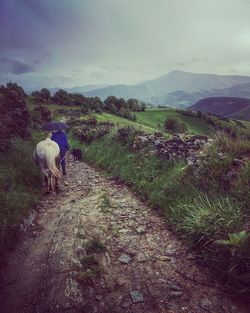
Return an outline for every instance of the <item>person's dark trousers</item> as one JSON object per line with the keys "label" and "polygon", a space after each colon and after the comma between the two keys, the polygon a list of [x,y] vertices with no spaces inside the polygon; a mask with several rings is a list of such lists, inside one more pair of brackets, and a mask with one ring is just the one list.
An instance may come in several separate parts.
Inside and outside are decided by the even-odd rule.
{"label": "person's dark trousers", "polygon": [[66,152],[65,150],[61,150],[60,153],[61,165],[63,173],[63,175],[66,175],[66,167],[65,158]]}

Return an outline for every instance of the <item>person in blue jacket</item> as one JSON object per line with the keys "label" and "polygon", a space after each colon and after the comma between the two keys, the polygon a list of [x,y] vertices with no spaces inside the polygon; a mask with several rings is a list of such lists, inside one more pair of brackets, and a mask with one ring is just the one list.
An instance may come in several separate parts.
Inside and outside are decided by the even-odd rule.
{"label": "person in blue jacket", "polygon": [[61,168],[62,166],[63,175],[66,175],[66,169],[65,156],[67,151],[69,151],[69,146],[67,137],[65,133],[60,130],[58,130],[52,132],[51,140],[55,141],[59,146],[60,150]]}

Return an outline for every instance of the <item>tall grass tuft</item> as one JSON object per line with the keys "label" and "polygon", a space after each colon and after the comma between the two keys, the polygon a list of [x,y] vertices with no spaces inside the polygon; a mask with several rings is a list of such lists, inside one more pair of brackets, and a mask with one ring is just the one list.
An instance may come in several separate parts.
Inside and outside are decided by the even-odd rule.
{"label": "tall grass tuft", "polygon": [[176,228],[196,240],[203,241],[218,238],[230,232],[235,232],[239,231],[242,224],[242,217],[240,204],[226,197],[221,197],[215,198],[201,192],[195,191],[192,198],[186,199],[182,199],[170,207],[170,221],[176,224]]}

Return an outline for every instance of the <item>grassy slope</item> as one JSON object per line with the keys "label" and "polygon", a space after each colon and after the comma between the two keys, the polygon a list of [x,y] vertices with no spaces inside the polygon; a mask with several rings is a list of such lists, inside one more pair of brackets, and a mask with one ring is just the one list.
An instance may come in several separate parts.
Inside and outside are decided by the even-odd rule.
{"label": "grassy slope", "polygon": [[[249,202],[249,163],[240,170],[235,186],[231,191],[225,191],[221,185],[221,176],[225,179],[225,188],[227,184],[227,171],[231,161],[245,150],[249,152],[249,143],[238,141],[226,141],[220,135],[219,140],[211,149],[215,151],[214,157],[210,158],[207,164],[203,162],[195,172],[186,167],[184,161],[169,162],[152,156],[131,151],[129,147],[114,139],[113,133],[90,144],[81,143],[73,138],[69,138],[73,147],[84,148],[84,157],[86,161],[103,169],[110,174],[120,178],[131,186],[142,198],[146,199],[153,208],[160,209],[170,227],[179,232],[184,238],[189,239],[198,245],[207,263],[213,270],[217,278],[221,278],[231,292],[249,294],[250,286],[248,282],[248,266],[250,266],[250,251],[248,241],[243,241],[237,246],[235,254],[231,255],[231,245],[227,249],[213,244],[216,239],[227,239],[228,234],[238,233],[246,228],[247,215],[246,206]],[[176,116],[174,110],[153,110],[145,112],[138,113],[141,123],[145,123],[153,128],[164,119],[168,113]],[[201,134],[209,134],[210,130],[204,120],[200,119],[187,117],[189,131]],[[218,150],[229,155],[221,160],[218,156]],[[134,123],[122,118],[122,125]],[[118,119],[109,115],[101,115],[101,119],[111,118]],[[164,117],[159,116],[163,113]]]}
{"label": "grassy slope", "polygon": [[[229,199],[225,194],[215,191],[218,187],[207,197],[205,192],[194,188],[191,180],[182,183],[185,166],[184,162],[179,161],[174,163],[167,162],[151,156],[146,157],[140,154],[131,152],[129,148],[114,140],[111,136],[84,146],[85,150],[85,156],[86,160],[103,168],[113,175],[120,177],[125,181],[131,184],[136,191],[148,199],[153,206],[160,207],[174,227],[195,238],[200,238],[200,236],[223,236],[227,232],[239,230],[241,215],[237,205]],[[186,116],[179,113],[172,109],[154,109],[137,113],[137,118],[139,122],[133,122],[123,118],[110,114],[105,114],[97,115],[98,120],[115,122],[118,126],[133,125],[141,125],[145,132],[150,132],[157,129],[158,124],[162,125],[166,117],[170,116],[178,118],[185,122],[188,126],[189,133],[202,134],[211,135],[212,129],[205,120],[195,117]],[[71,137],[71,145],[81,147],[81,144]],[[145,123],[149,127],[149,131],[144,127]],[[222,223],[215,223],[218,218]],[[227,223],[231,227],[226,227]]]}
{"label": "grassy slope", "polygon": [[30,209],[36,204],[40,197],[41,193],[41,180],[40,173],[33,159],[33,153],[35,145],[41,138],[41,134],[37,133],[34,133],[33,139],[27,140],[23,140],[19,138],[14,138],[12,141],[12,147],[7,153],[0,153],[0,208],[1,206],[0,215],[0,247],[4,244],[8,246],[8,244],[11,240],[8,230],[14,227],[18,224],[23,217],[28,214]]}
{"label": "grassy slope", "polygon": [[[113,122],[117,127],[124,126],[132,126],[141,130],[147,133],[153,133],[157,131],[162,131],[163,124],[167,117],[174,117],[186,123],[188,128],[188,133],[192,134],[196,134],[212,136],[214,133],[214,129],[205,121],[199,118],[190,116],[186,116],[181,114],[177,112],[173,109],[151,109],[144,112],[136,112],[137,121],[135,122],[110,113],[95,114],[98,121],[106,121]],[[87,116],[83,114],[82,119],[88,118]]]}
{"label": "grassy slope", "polygon": [[150,126],[146,125],[143,123],[139,123],[113,114],[107,113],[104,113],[100,114],[95,114],[96,117],[98,121],[108,121],[113,123],[117,126],[121,127],[122,126],[132,126],[141,130],[147,133],[153,133],[157,130],[156,129],[154,126]]}
{"label": "grassy slope", "polygon": [[212,135],[214,131],[213,130],[211,126],[203,120],[199,118],[190,116],[186,116],[181,114],[177,112],[173,109],[153,109],[151,110],[147,110],[144,112],[137,112],[136,115],[138,123],[149,126],[157,129],[158,125],[162,126],[167,117],[173,117],[178,119],[187,124],[188,130],[189,133],[194,134],[208,135],[208,136]]}

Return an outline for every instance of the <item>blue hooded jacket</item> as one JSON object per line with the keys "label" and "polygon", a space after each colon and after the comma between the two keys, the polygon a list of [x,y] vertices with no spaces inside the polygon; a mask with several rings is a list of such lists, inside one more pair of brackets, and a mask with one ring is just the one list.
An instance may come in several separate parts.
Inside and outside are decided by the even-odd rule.
{"label": "blue hooded jacket", "polygon": [[59,130],[60,131],[54,132],[52,133],[51,140],[55,141],[59,146],[60,150],[61,153],[65,152],[69,150],[69,146],[68,141],[66,134]]}

